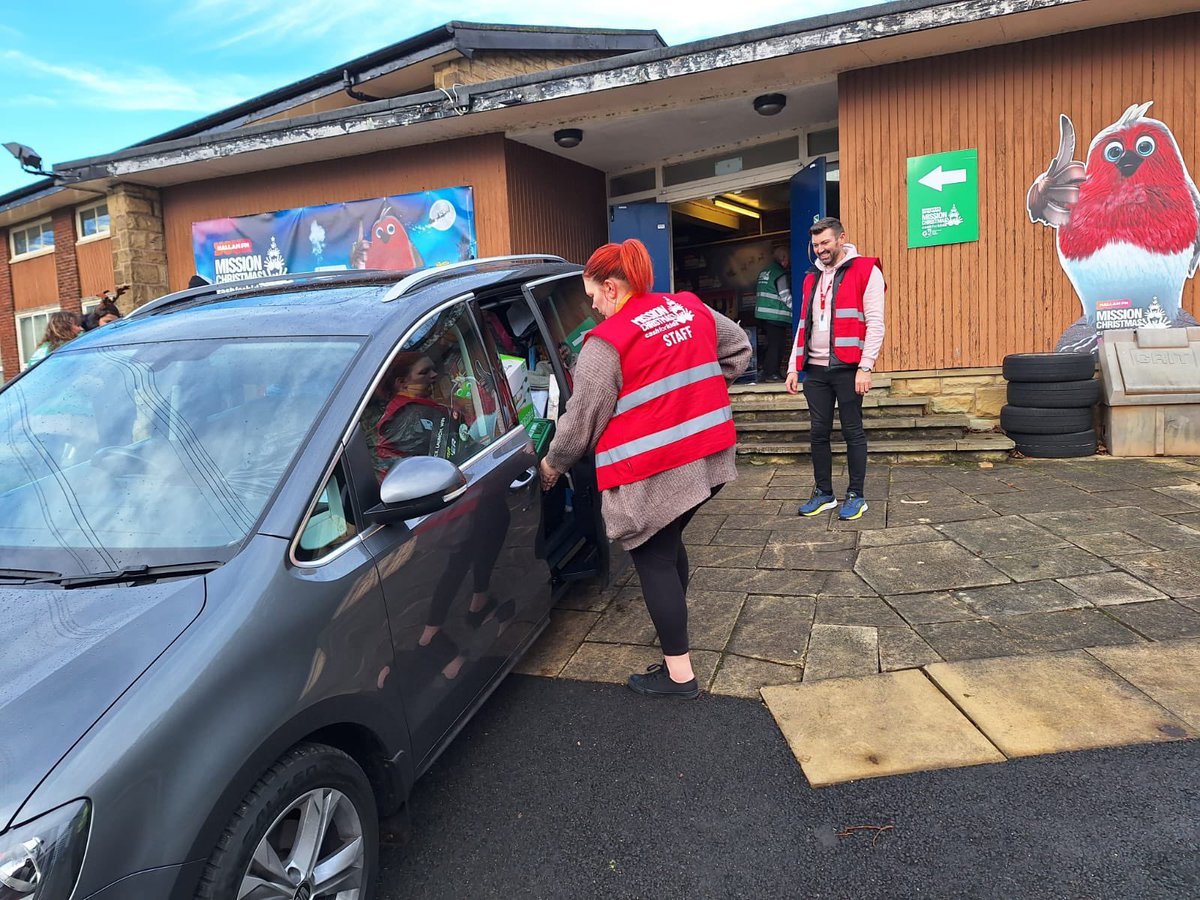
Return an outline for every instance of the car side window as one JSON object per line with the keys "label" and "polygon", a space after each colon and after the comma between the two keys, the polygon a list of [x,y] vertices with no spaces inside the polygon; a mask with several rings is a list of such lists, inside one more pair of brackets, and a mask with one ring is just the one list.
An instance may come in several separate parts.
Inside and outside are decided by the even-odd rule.
{"label": "car side window", "polygon": [[573,368],[586,334],[599,323],[584,287],[581,275],[573,275],[538,284],[533,290],[533,295],[545,320],[568,381],[568,391],[573,389]]}
{"label": "car side window", "polygon": [[353,518],[351,490],[343,464],[340,460],[323,487],[301,530],[300,536],[295,552],[297,562],[311,562],[322,558],[358,534],[359,530]]}
{"label": "car side window", "polygon": [[514,420],[510,405],[498,384],[494,355],[485,347],[466,302],[453,305],[420,323],[395,352],[365,408],[361,420],[379,481],[397,460],[411,456],[437,456],[461,465],[513,427]]}

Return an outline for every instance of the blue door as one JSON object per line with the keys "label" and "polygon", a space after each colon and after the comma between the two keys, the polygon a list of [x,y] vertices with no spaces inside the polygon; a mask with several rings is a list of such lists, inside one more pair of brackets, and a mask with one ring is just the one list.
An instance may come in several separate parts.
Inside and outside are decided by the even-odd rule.
{"label": "blue door", "polygon": [[803,274],[812,263],[809,227],[827,214],[826,201],[826,157],[817,157],[790,179],[791,269],[791,285],[793,293],[793,335],[798,327],[802,301],[800,294],[803,282]]}
{"label": "blue door", "polygon": [[651,200],[610,206],[609,241],[616,243],[632,238],[641,240],[649,251],[653,265],[654,277],[653,290],[657,292],[669,292],[671,288],[672,273],[671,268],[671,238],[669,205]]}

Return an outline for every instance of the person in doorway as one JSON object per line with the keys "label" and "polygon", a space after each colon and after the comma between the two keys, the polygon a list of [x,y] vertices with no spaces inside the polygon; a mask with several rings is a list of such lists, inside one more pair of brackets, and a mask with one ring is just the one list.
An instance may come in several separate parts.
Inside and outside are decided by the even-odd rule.
{"label": "person in doorway", "polygon": [[80,321],[80,316],[72,312],[59,310],[51,314],[48,320],[41,342],[30,356],[27,365],[31,367],[40,362],[52,353],[76,337],[83,331]]}
{"label": "person in doorway", "polygon": [[629,678],[630,689],[654,697],[694,698],[700,693],[689,654],[686,593],[690,570],[682,532],[699,507],[735,476],[735,435],[727,386],[747,368],[750,344],[742,327],[704,305],[693,293],[650,293],[653,277],[650,256],[641,241],[606,244],[593,253],[583,272],[584,286],[603,322],[588,333],[575,365],[576,388],[541,467],[542,487],[548,491],[590,448],[595,450],[597,479],[608,536],[629,550],[640,578],[643,595],[662,647],[664,660]]}
{"label": "person in doorway", "polygon": [[790,250],[785,244],[776,244],[772,250],[773,261],[757,276],[755,316],[766,337],[766,347],[763,360],[763,370],[766,382],[780,382],[784,380],[782,372],[783,356],[791,335],[792,315],[792,296],[790,286]]}
{"label": "person in doorway", "polygon": [[810,441],[815,484],[811,498],[799,507],[798,515],[815,516],[838,505],[833,491],[831,437],[834,406],[838,408],[842,434],[847,446],[849,485],[838,516],[842,520],[858,519],[868,508],[865,492],[867,441],[862,419],[862,399],[872,386],[872,371],[884,337],[884,303],[886,287],[879,259],[859,256],[856,247],[848,241],[841,221],[825,217],[809,228],[817,262],[807,273],[802,290],[800,323],[790,358],[786,387],[793,395],[799,391],[799,371],[805,372],[803,387],[811,419]]}

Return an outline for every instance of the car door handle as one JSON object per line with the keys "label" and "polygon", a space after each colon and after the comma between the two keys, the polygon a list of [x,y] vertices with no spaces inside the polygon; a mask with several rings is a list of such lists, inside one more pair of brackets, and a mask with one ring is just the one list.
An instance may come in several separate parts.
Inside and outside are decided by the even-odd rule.
{"label": "car door handle", "polygon": [[538,476],[538,470],[536,466],[526,470],[525,477],[516,480],[510,483],[510,490],[516,491],[526,487]]}

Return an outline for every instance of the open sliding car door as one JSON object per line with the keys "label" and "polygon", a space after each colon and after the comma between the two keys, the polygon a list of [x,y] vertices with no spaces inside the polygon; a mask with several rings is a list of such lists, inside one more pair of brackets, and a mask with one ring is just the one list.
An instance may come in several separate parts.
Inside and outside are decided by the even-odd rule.
{"label": "open sliding car door", "polygon": [[[600,493],[597,487],[594,456],[589,452],[561,481],[565,513],[554,534],[547,535],[552,563],[556,554],[563,556],[562,567],[556,569],[556,576],[565,582],[599,575],[605,585],[628,564],[628,555],[609,546],[601,511]],[[550,361],[557,384],[558,407],[546,410],[548,417],[556,418],[565,412],[574,388],[572,369],[586,334],[599,323],[584,288],[580,271],[539,279],[525,284],[522,289],[549,346],[557,352],[550,353]]]}

